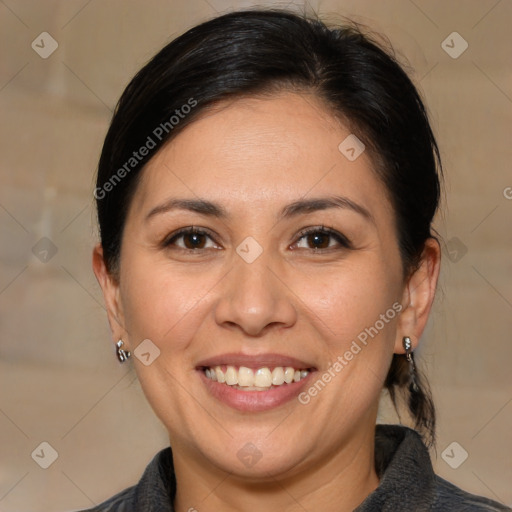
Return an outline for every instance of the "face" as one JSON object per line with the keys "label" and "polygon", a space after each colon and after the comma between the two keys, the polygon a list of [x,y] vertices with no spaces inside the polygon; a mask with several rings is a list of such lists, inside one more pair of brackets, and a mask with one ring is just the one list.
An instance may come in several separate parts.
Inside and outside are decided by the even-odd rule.
{"label": "face", "polygon": [[393,211],[366,151],[352,162],[337,148],[350,132],[328,114],[326,108],[311,96],[286,93],[267,98],[242,99],[221,105],[190,125],[158,153],[146,167],[130,207],[123,236],[118,284],[103,287],[110,306],[114,336],[123,338],[132,353],[146,339],[142,358],[132,357],[141,385],[155,412],[167,428],[174,451],[198,462],[241,475],[292,474],[337,454],[349,451],[374,428],[378,399],[393,353],[399,351],[401,336],[418,333],[404,332],[403,315],[410,301],[403,278]]}

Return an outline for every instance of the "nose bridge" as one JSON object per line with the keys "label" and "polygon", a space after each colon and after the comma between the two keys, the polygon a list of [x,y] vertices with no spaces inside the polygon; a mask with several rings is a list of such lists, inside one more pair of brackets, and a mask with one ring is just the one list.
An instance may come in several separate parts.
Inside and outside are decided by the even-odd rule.
{"label": "nose bridge", "polygon": [[270,252],[259,249],[249,240],[239,245],[237,253],[233,255],[233,267],[227,278],[216,312],[216,319],[219,324],[225,323],[236,324],[249,335],[257,335],[270,324],[278,324],[289,326],[295,321],[295,309],[283,283],[276,277]]}

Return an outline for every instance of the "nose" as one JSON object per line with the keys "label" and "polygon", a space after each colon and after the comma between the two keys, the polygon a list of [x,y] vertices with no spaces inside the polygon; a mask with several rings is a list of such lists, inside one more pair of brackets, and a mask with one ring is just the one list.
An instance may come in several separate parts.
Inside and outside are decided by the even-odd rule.
{"label": "nose", "polygon": [[280,275],[276,265],[272,265],[270,258],[266,256],[265,252],[252,263],[248,263],[236,255],[234,266],[224,279],[220,298],[216,305],[215,314],[216,322],[223,327],[236,328],[241,329],[246,336],[260,337],[270,329],[277,329],[292,326],[296,321],[297,313],[293,303],[294,294],[284,281],[284,277]]}

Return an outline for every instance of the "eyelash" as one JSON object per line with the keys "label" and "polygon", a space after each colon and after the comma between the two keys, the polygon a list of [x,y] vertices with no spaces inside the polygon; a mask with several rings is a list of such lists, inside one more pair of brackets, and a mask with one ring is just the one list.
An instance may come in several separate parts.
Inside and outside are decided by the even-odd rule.
{"label": "eyelash", "polygon": [[[342,248],[351,249],[352,245],[349,239],[334,229],[323,226],[307,228],[299,232],[297,241],[294,245],[298,243],[303,238],[313,234],[320,234],[330,236],[337,241]],[[215,243],[217,243],[210,232],[201,228],[192,227],[182,228],[177,232],[172,234],[163,241],[162,246],[166,248],[170,247],[178,239],[187,235],[203,235],[208,237]],[[327,247],[329,248],[307,248],[312,252],[316,253],[335,250],[339,250],[339,248]],[[180,247],[176,247],[179,249],[191,253],[196,253],[202,249],[191,249]]]}
{"label": "eyelash", "polygon": [[[298,241],[305,237],[312,234],[319,234],[331,236],[333,238],[339,243],[339,245],[346,249],[351,249],[352,245],[348,238],[332,228],[327,227],[322,225],[323,226],[317,227],[307,228],[301,231],[298,236],[299,236]],[[309,250],[316,252],[328,250],[333,250],[333,248],[323,249],[314,248]]]}
{"label": "eyelash", "polygon": [[[163,242],[163,247],[166,248],[174,244],[172,243],[181,237],[188,235],[194,235],[194,234],[207,236],[211,239],[216,243],[213,237],[210,232],[203,229],[194,227],[184,228],[166,238]],[[179,247],[177,248],[190,253],[199,251],[196,249],[190,249]]]}

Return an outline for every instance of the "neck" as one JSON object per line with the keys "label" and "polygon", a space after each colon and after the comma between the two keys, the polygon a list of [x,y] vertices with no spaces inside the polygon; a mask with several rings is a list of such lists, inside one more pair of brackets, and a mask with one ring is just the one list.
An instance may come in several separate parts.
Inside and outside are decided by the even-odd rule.
{"label": "neck", "polygon": [[178,483],[176,496],[174,505],[176,512],[204,512],[221,510],[225,512],[259,512],[263,510],[281,510],[285,512],[304,512],[304,510],[321,510],[325,512],[353,511],[379,484],[374,462],[374,438],[375,428],[374,424],[364,432],[358,431],[354,438],[327,457],[316,463],[311,464],[304,470],[289,477],[285,474],[270,476],[266,480],[257,482],[238,477],[196,460],[188,455],[173,451],[176,479]]}

